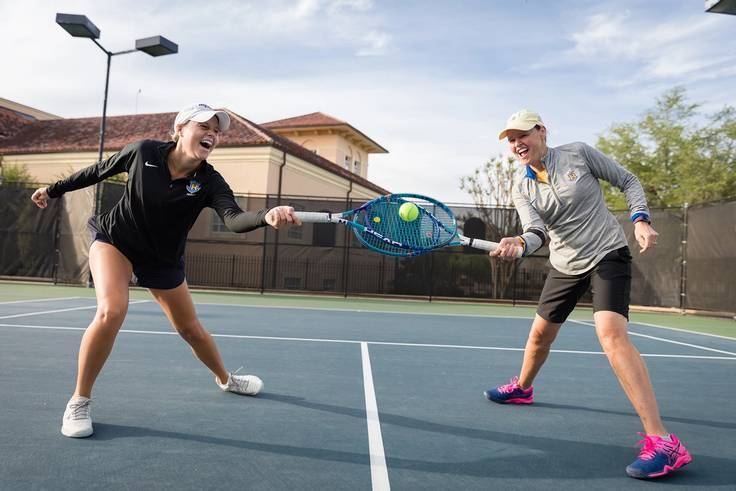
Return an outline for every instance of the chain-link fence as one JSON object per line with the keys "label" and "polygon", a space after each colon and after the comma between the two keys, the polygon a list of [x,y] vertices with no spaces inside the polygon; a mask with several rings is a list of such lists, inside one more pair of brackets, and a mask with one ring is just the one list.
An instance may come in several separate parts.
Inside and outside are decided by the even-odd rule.
{"label": "chain-link fence", "polygon": [[[264,291],[295,291],[347,295],[386,295],[534,302],[540,294],[549,266],[546,248],[523,260],[510,262],[492,260],[478,251],[457,246],[414,258],[388,257],[365,250],[346,227],[324,224],[312,224],[275,231],[266,227],[244,235],[228,232],[212,209],[203,211],[190,233],[185,258],[188,283],[195,287]],[[627,212],[616,213],[626,231],[634,258],[633,268],[632,305],[730,312],[736,312],[736,200],[689,207],[652,210],[653,222],[660,236],[657,248],[640,257]],[[41,211],[29,199],[32,189],[17,184],[0,186],[0,252],[0,276],[44,279],[64,283],[85,283],[88,279],[87,253],[89,237],[84,224],[94,208],[94,188],[69,193]],[[451,206],[465,235],[492,240],[518,233],[518,217],[512,208],[480,208],[470,205]],[[337,212],[357,207],[362,203],[340,199],[239,195],[241,207],[253,210],[285,203],[299,210]],[[102,187],[101,210],[108,210],[124,193],[124,185],[106,182]],[[581,301],[590,303],[590,292]]]}

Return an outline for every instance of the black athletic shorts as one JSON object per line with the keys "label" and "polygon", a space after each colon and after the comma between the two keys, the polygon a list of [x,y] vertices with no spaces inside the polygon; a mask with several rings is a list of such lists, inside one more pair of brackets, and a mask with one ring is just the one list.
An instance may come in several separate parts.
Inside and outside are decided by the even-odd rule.
{"label": "black athletic shorts", "polygon": [[[160,266],[147,264],[147,265],[138,264],[131,261],[133,268],[133,272],[137,280],[138,285],[146,288],[161,289],[172,289],[177,287],[183,283],[185,279],[185,265],[183,257],[180,257],[176,266]],[[92,242],[98,241],[113,245],[111,240],[99,227],[95,216],[92,216],[87,223],[87,227],[91,235]]]}
{"label": "black athletic shorts", "polygon": [[563,323],[591,284],[593,289],[593,311],[611,311],[619,313],[628,319],[631,281],[631,255],[628,247],[623,247],[609,253],[592,269],[579,275],[567,275],[552,268],[548,273],[538,305],[537,312],[544,319],[554,323]]}

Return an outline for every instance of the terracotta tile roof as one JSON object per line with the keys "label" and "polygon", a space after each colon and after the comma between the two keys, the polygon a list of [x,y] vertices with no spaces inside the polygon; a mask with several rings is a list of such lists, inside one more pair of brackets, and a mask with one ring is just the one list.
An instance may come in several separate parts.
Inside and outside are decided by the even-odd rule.
{"label": "terracotta tile roof", "polygon": [[355,174],[332,162],[316,154],[310,150],[286,138],[279,135],[270,129],[263,126],[253,123],[239,115],[228,111],[235,121],[241,120],[247,125],[251,127],[269,140],[269,144],[289,154],[316,165],[329,171],[377,192],[381,194],[389,194],[389,191],[356,174]]}
{"label": "terracotta tile roof", "polygon": [[[36,121],[24,123],[19,127],[15,127],[10,119],[9,127],[15,128],[14,133],[6,138],[0,138],[0,154],[24,154],[98,151],[100,117]],[[388,191],[361,177],[315,154],[309,150],[231,111],[225,109],[232,118],[231,129],[223,135],[219,147],[271,145],[285,152],[364,186],[381,194],[387,194]],[[105,151],[116,151],[121,149],[128,143],[143,139],[169,140],[172,126],[176,113],[148,114],[106,117]],[[0,113],[0,131],[2,131],[2,113]]]}
{"label": "terracotta tile roof", "polygon": [[12,137],[27,125],[31,123],[33,119],[6,108],[0,106],[0,143]]}
{"label": "terracotta tile roof", "polygon": [[340,120],[324,113],[320,112],[315,112],[308,114],[274,121],[262,124],[262,126],[272,129],[276,129],[313,126],[325,126],[348,125],[345,121]]}
{"label": "terracotta tile roof", "polygon": [[296,130],[302,128],[333,127],[342,127],[364,139],[369,145],[373,146],[372,153],[389,153],[386,149],[363,133],[348,123],[327,114],[320,112],[316,112],[308,114],[260,124],[261,126],[275,131],[290,130]]}

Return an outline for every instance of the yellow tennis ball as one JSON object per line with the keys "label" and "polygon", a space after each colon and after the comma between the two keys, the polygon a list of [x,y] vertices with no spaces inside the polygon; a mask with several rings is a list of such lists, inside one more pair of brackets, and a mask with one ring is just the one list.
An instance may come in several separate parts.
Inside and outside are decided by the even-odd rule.
{"label": "yellow tennis ball", "polygon": [[417,219],[419,215],[419,208],[413,203],[409,202],[405,202],[400,206],[399,211],[399,215],[402,220],[409,222],[413,221]]}
{"label": "yellow tennis ball", "polygon": [[373,217],[373,222],[376,223],[380,223],[381,219],[380,217],[376,216]]}

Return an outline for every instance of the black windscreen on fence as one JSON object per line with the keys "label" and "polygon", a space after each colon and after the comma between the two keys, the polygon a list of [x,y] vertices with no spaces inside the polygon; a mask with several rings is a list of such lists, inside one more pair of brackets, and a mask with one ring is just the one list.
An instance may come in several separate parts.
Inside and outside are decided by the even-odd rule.
{"label": "black windscreen on fence", "polygon": [[48,207],[44,210],[39,209],[30,199],[35,187],[10,183],[6,183],[0,187],[0,258],[0,276],[8,276],[38,278],[53,278],[58,260],[56,252],[62,205],[61,200],[50,200]]}
{"label": "black windscreen on fence", "polygon": [[[295,291],[349,295],[392,295],[534,302],[538,299],[549,267],[546,247],[521,261],[509,262],[492,260],[477,250],[456,247],[413,258],[399,258],[380,255],[363,248],[347,227],[328,224],[311,224],[279,230],[264,228],[245,234],[227,232],[216,213],[208,209],[203,212],[190,232],[185,259],[188,283],[196,287],[266,291]],[[626,231],[633,257],[632,304],[650,306],[735,312],[736,294],[733,279],[736,275],[736,201],[686,207],[652,210],[653,225],[659,234],[658,246],[644,255],[639,255],[628,213],[617,211],[616,216]],[[31,187],[0,185],[0,197],[3,211],[0,215],[0,276],[42,278],[62,282],[84,282],[83,266],[73,269],[73,263],[86,263],[87,234],[83,224],[93,212],[94,200],[51,200],[48,210],[39,210],[30,200]],[[509,208],[480,208],[470,205],[453,205],[453,211],[465,236],[495,240],[520,232],[516,211]],[[359,206],[361,202],[322,198],[261,196],[238,196],[241,208],[254,210],[284,204],[301,211],[341,211]],[[124,184],[104,183],[99,207],[103,212],[113,206],[124,192]],[[64,233],[76,234],[78,241],[64,240]],[[589,291],[581,301],[591,302]]]}
{"label": "black windscreen on fence", "polygon": [[694,309],[734,311],[736,307],[736,202],[695,206],[687,209],[687,243],[685,272],[683,279],[685,307]]}

